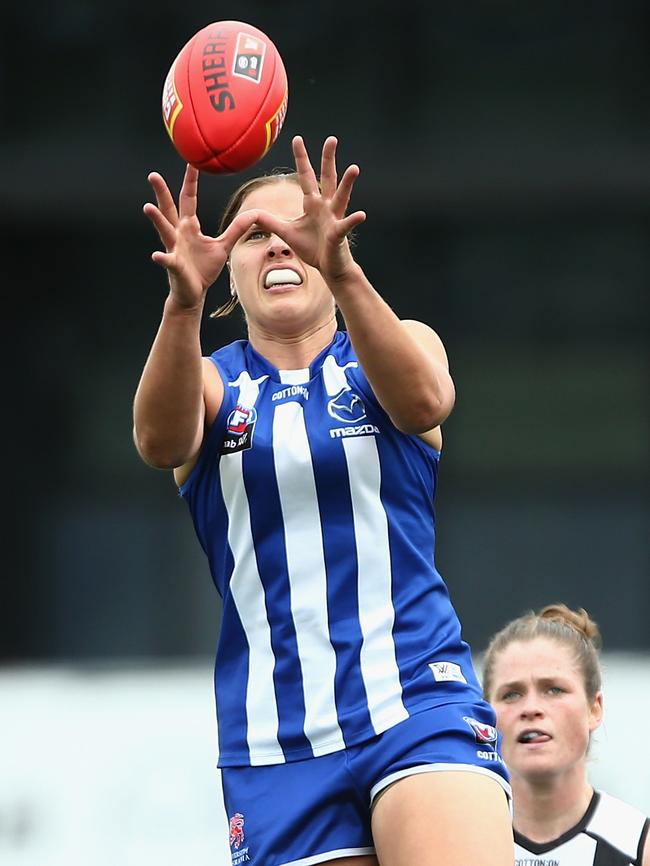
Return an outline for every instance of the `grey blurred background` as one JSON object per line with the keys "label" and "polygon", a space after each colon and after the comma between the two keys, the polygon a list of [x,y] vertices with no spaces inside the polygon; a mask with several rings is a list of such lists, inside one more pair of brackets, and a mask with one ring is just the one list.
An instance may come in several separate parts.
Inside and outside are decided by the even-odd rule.
{"label": "grey blurred background", "polygon": [[[289,79],[289,109],[281,137],[260,165],[240,176],[202,176],[200,209],[205,231],[213,231],[228,194],[247,176],[291,162],[290,136],[301,132],[314,154],[328,133],[340,136],[340,162],[361,165],[352,206],[367,210],[355,253],[372,281],[401,317],[422,319],[436,329],[447,346],[459,399],[447,424],[438,501],[438,562],[472,647],[478,650],[508,618],[552,600],[585,607],[600,622],[607,650],[650,650],[650,574],[648,554],[648,291],[650,283],[650,5],[644,0],[438,3],[240,2],[234,4],[63,0],[35,6],[15,4],[3,12],[1,67],[3,106],[0,170],[5,271],[8,421],[11,431],[0,651],[3,662],[127,662],[156,659],[211,659],[218,631],[219,602],[185,508],[168,474],[145,467],[130,440],[132,397],[160,317],[166,286],[164,273],[149,261],[158,241],[141,208],[149,196],[147,172],[159,169],[177,191],[184,169],[161,124],[160,95],[167,69],[187,38],[213,20],[249,21],[272,37],[284,57]],[[245,332],[237,315],[228,322],[206,321],[203,334],[205,353]],[[217,282],[208,299],[212,310],[227,294],[226,282]]]}

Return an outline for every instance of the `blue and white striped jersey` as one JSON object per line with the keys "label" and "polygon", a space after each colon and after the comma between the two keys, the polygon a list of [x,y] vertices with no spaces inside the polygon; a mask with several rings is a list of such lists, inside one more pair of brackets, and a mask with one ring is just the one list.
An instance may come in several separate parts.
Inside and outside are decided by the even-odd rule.
{"label": "blue and white striped jersey", "polygon": [[418,711],[454,700],[481,700],[481,691],[446,588],[434,565],[435,520],[433,503],[440,454],[418,438],[398,431],[375,398],[346,333],[340,331],[306,370],[279,371],[244,341],[233,342],[211,356],[225,383],[223,406],[208,433],[197,464],[180,491],[188,503],[198,535],[224,606],[215,670],[220,766],[272,764],[326,754],[369,739]]}

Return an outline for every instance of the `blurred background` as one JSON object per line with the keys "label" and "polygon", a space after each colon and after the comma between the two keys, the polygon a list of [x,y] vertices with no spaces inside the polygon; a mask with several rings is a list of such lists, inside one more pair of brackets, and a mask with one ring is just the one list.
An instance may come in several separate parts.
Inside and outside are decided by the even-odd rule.
{"label": "blurred background", "polygon": [[[438,500],[438,563],[464,626],[464,637],[479,654],[491,633],[512,617],[553,600],[586,608],[602,627],[606,659],[627,659],[639,696],[650,692],[650,568],[648,540],[648,295],[650,275],[650,7],[645,0],[438,3],[284,2],[193,3],[61,0],[5,9],[0,60],[3,106],[0,190],[7,301],[8,416],[11,432],[0,632],[0,733],[9,718],[25,749],[56,729],[54,751],[98,732],[79,760],[92,764],[111,737],[100,696],[133,722],[116,741],[157,763],[187,746],[185,730],[204,723],[202,772],[210,771],[215,749],[210,669],[219,627],[219,602],[185,508],[168,474],[149,469],[138,458],[131,439],[133,393],[159,321],[166,289],[165,274],[149,261],[158,241],[141,208],[150,197],[147,172],[158,169],[177,191],[184,167],[162,127],[161,86],[172,60],[193,33],[214,20],[242,19],[267,32],[282,53],[289,78],[289,107],[282,134],[262,163],[239,176],[201,176],[200,212],[205,232],[213,232],[228,194],[246,177],[291,162],[290,137],[302,133],[313,155],[330,132],[340,137],[340,163],[361,165],[352,205],[369,214],[358,234],[356,255],[374,284],[401,317],[425,320],[445,341],[459,398],[447,425]],[[46,824],[47,808],[20,807],[0,768],[0,850],[22,866]],[[609,788],[650,812],[650,781],[634,782],[619,751],[630,744],[610,736],[606,751],[622,770]],[[159,687],[177,709],[189,681],[200,720],[143,724]],[[207,320],[202,333],[205,352],[245,333],[238,314],[226,321]],[[35,755],[24,761],[6,737],[0,748],[38,782]],[[53,728],[48,719],[77,705],[76,725]],[[134,862],[148,863],[144,840],[127,845]],[[226,280],[211,288],[210,310],[227,296]],[[84,798],[101,784],[102,773],[83,779]],[[65,773],[58,774],[51,794],[61,804]],[[622,699],[637,713],[635,687]],[[124,849],[105,862],[130,863]],[[161,747],[152,731],[170,730]],[[147,733],[133,743],[139,719]],[[188,798],[204,787],[187,783]]]}

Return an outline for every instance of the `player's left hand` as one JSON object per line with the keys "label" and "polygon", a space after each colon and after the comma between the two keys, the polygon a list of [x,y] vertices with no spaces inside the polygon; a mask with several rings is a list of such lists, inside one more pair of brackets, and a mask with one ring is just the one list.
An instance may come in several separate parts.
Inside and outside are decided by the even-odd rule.
{"label": "player's left hand", "polygon": [[353,186],[359,174],[359,166],[352,164],[346,169],[339,183],[337,176],[336,159],[337,138],[330,136],[325,140],[322,151],[320,187],[302,137],[295,135],[292,144],[297,174],[303,195],[303,216],[292,220],[284,220],[260,209],[256,222],[260,227],[281,237],[304,262],[318,269],[330,286],[345,278],[352,270],[354,263],[347,237],[351,230],[365,220],[366,212],[358,211],[345,216]]}

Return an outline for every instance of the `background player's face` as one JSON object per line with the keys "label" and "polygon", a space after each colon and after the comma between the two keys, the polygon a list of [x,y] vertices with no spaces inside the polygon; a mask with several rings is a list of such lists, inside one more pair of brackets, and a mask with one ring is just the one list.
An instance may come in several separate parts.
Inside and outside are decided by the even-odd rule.
{"label": "background player's face", "polygon": [[503,756],[513,777],[519,775],[532,781],[577,771],[583,772],[591,732],[597,728],[602,718],[602,696],[600,692],[592,702],[586,694],[583,677],[571,648],[565,644],[546,638],[536,638],[529,641],[514,641],[495,657],[493,675],[493,689],[490,700],[497,714],[497,725],[503,736],[502,746]]}
{"label": "background player's face", "polygon": [[[304,263],[280,237],[252,227],[233,248],[230,258],[230,277],[246,315],[249,331],[262,331],[271,335],[298,333],[321,326],[335,315],[333,297],[318,270]],[[283,219],[295,219],[303,215],[303,195],[298,183],[289,181],[271,183],[256,187],[243,201],[240,210],[263,209]],[[269,270],[288,269],[295,281],[273,285],[268,285]]]}

